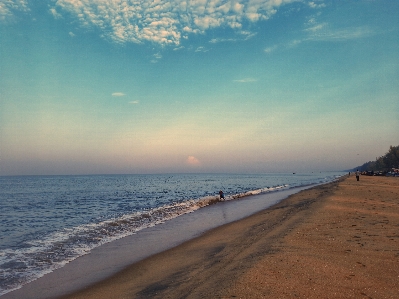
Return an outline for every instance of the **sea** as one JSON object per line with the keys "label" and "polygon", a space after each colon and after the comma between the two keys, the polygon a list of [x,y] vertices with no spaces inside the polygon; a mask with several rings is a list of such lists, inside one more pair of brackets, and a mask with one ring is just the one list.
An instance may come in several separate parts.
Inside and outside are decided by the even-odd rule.
{"label": "sea", "polygon": [[178,174],[112,175],[28,176],[0,176],[0,296],[17,289],[30,282],[65,265],[78,257],[88,254],[96,247],[139,232],[185,214],[192,213],[214,203],[218,204],[220,189],[225,193],[225,201],[244,200],[249,196],[330,182],[343,175],[343,172],[317,172],[311,173],[221,174]]}

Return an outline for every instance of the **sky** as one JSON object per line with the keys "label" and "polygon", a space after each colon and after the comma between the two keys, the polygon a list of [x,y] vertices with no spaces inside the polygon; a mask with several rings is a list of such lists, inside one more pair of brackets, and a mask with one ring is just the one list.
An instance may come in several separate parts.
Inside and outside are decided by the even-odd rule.
{"label": "sky", "polygon": [[391,145],[399,145],[399,0],[247,0],[41,0],[0,0],[0,175],[128,174],[141,173],[247,173],[333,171],[349,169],[384,155]]}

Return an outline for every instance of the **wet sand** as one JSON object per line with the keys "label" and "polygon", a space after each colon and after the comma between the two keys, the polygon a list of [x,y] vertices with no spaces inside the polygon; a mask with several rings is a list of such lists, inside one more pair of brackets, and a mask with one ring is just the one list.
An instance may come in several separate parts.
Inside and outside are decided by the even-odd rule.
{"label": "wet sand", "polygon": [[399,178],[361,176],[359,182],[352,176],[344,180],[302,191],[265,210],[247,218],[219,227],[183,244],[134,264],[110,278],[62,298],[281,298],[398,298],[399,290]]}

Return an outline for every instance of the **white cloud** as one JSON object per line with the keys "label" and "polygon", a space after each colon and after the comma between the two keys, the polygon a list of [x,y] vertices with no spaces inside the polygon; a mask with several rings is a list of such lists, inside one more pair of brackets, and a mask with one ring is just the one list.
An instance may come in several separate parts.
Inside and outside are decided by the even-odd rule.
{"label": "white cloud", "polygon": [[[303,30],[308,34],[301,39],[296,41],[295,45],[305,41],[325,41],[336,42],[367,37],[375,34],[375,32],[367,26],[351,27],[338,28],[334,23],[320,22],[319,23],[317,19],[320,14],[321,13],[317,13],[308,19],[308,20],[305,24],[306,29]],[[309,2],[310,7],[315,7],[316,3]],[[317,7],[325,7],[321,4],[317,4]]]}
{"label": "white cloud", "polygon": [[303,42],[307,40],[309,40],[309,38],[304,38],[306,39],[297,39],[290,41],[287,45],[288,48],[296,47],[297,46]]}
{"label": "white cloud", "polygon": [[5,22],[13,19],[16,12],[25,12],[29,11],[28,2],[27,0],[0,0],[0,22]]}
{"label": "white cloud", "polygon": [[244,36],[246,37],[243,39],[247,40],[257,35],[257,33],[246,31],[240,31],[239,33]]}
{"label": "white cloud", "polygon": [[195,52],[208,52],[209,50],[202,46],[201,46],[197,48],[196,48]]}
{"label": "white cloud", "polygon": [[176,47],[172,50],[176,51],[181,50],[185,48],[184,46],[178,46],[180,47]]}
{"label": "white cloud", "polygon": [[299,42],[308,41],[342,41],[361,38],[367,37],[376,34],[373,30],[366,26],[355,27],[337,28],[333,24],[323,23],[318,23],[315,18],[311,18],[307,23],[309,27],[303,30],[309,34]]}
{"label": "white cloud", "polygon": [[129,102],[129,104],[139,104],[139,102],[140,101],[137,100]]}
{"label": "white cloud", "polygon": [[342,41],[362,38],[370,36],[375,34],[374,31],[367,27],[353,27],[351,28],[336,29],[322,30],[318,30],[309,36],[308,40],[321,41]]}
{"label": "white cloud", "polygon": [[215,38],[213,39],[212,39],[208,42],[210,43],[214,43],[229,42],[235,42],[238,40],[235,38]]}
{"label": "white cloud", "polygon": [[224,27],[229,27],[235,30],[242,30],[243,27],[248,26],[248,22],[256,22],[260,20],[266,20],[276,13],[278,8],[286,4],[294,2],[303,2],[299,0],[256,0],[250,1],[228,0],[167,0],[145,1],[120,0],[116,1],[106,0],[57,0],[52,9],[53,14],[63,11],[68,13],[75,17],[83,28],[99,28],[102,32],[104,37],[112,41],[122,43],[128,42],[141,43],[147,41],[165,45],[169,44],[178,45],[182,39],[187,39],[189,34],[199,34],[211,28]]}
{"label": "white cloud", "polygon": [[235,82],[243,83],[254,82],[258,81],[257,79],[253,78],[243,78],[245,79],[232,80]]}
{"label": "white cloud", "polygon": [[314,32],[321,30],[328,24],[324,23],[321,23],[323,24],[318,24],[313,26],[306,29],[305,30],[305,31],[309,31]]}
{"label": "white cloud", "polygon": [[112,93],[112,96],[115,97],[120,97],[125,96],[125,94],[121,92],[116,92]]}
{"label": "white cloud", "polygon": [[162,58],[162,54],[158,53],[154,53],[156,54],[153,54],[153,59],[150,60],[151,63],[156,63]]}
{"label": "white cloud", "polygon": [[307,4],[312,8],[322,8],[327,6],[323,3],[316,3],[315,1],[311,1]]}
{"label": "white cloud", "polygon": [[[209,43],[232,42],[249,39],[256,34],[247,29],[252,27],[251,23],[269,19],[283,6],[295,2],[299,2],[316,9],[322,8],[326,6],[321,0],[306,1],[300,0],[253,0],[249,1],[233,0],[165,0],[143,1],[121,0],[47,0],[49,7],[49,13],[56,19],[72,16],[83,29],[100,29],[102,37],[112,42],[121,43],[131,42],[136,43],[151,42],[162,45],[173,45],[176,49],[180,49],[181,39],[188,39],[191,34],[203,34],[206,30],[214,28],[230,28],[235,32],[235,36],[224,38],[215,37]],[[29,12],[29,0],[0,0],[0,22],[12,20],[17,12]],[[344,31],[332,33],[323,31],[325,24],[317,24],[315,18],[309,20],[307,32],[318,32],[319,36],[313,35],[313,39],[340,39],[354,38],[366,32],[358,30],[351,33]],[[154,57],[152,62],[157,62],[160,58]],[[69,33],[72,37],[75,33]]]}
{"label": "white cloud", "polygon": [[49,10],[51,14],[52,14],[55,19],[59,19],[62,18],[62,15],[57,12],[55,8],[52,8]]}
{"label": "white cloud", "polygon": [[209,43],[215,43],[230,42],[234,42],[248,40],[258,34],[253,32],[247,31],[242,30],[237,32],[238,36],[236,34],[236,37],[232,38],[214,38],[209,41]]}
{"label": "white cloud", "polygon": [[273,51],[277,50],[278,46],[276,45],[269,47],[265,48],[265,49],[264,51],[269,54],[270,53],[275,52]]}
{"label": "white cloud", "polygon": [[200,166],[201,163],[200,162],[196,157],[192,156],[188,156],[186,160],[186,162],[188,165],[195,166]]}
{"label": "white cloud", "polygon": [[[296,47],[303,43],[308,42],[339,42],[356,39],[363,38],[376,34],[376,32],[371,29],[367,27],[354,27],[337,29],[326,23],[318,24],[313,20],[307,23],[313,24],[313,26],[304,30],[307,34],[299,39],[295,39],[283,44],[277,45],[272,46],[264,49],[265,53],[269,54],[273,52],[278,49],[287,49]],[[236,80],[237,83],[242,81]]]}

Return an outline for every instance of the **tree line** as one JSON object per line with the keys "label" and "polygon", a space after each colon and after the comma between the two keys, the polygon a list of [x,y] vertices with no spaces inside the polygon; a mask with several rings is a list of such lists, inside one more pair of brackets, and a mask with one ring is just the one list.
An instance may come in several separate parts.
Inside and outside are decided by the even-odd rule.
{"label": "tree line", "polygon": [[364,164],[353,169],[354,170],[358,169],[360,171],[380,171],[387,172],[391,170],[393,169],[391,168],[399,168],[399,145],[397,146],[390,146],[390,148],[388,152],[384,155],[380,157],[377,157],[375,161],[370,161]]}

